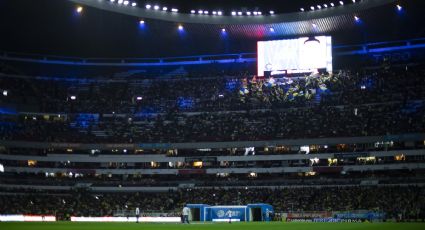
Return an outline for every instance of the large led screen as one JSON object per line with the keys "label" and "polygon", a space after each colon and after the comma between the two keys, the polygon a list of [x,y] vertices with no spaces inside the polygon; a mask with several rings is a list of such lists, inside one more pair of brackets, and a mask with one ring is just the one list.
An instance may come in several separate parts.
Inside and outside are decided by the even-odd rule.
{"label": "large led screen", "polygon": [[264,71],[270,71],[271,75],[273,75],[285,72],[306,72],[324,68],[328,71],[332,71],[332,40],[330,36],[319,36],[315,37],[303,37],[296,39],[283,40],[265,41],[257,41],[257,48],[258,76],[264,76]]}

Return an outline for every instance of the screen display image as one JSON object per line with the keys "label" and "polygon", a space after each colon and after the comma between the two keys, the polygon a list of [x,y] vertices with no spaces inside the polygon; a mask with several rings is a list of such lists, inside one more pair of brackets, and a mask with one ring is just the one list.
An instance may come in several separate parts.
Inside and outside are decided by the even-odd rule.
{"label": "screen display image", "polygon": [[286,72],[306,72],[324,68],[328,71],[332,71],[332,40],[330,36],[317,36],[315,37],[303,37],[295,39],[284,40],[262,41],[257,41],[257,52],[258,72],[258,76],[264,76],[264,71],[269,71],[271,75],[280,74]]}

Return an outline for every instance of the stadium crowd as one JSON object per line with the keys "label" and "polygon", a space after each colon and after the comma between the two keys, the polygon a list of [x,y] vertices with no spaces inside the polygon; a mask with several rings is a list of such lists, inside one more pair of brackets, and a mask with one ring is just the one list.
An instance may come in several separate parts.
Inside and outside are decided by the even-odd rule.
{"label": "stadium crowd", "polygon": [[119,210],[134,210],[137,206],[146,214],[153,211],[164,213],[178,213],[186,203],[195,203],[215,205],[237,205],[255,203],[268,203],[274,206],[276,212],[328,211],[372,210],[385,212],[388,218],[394,218],[401,214],[407,219],[425,219],[425,191],[423,187],[410,186],[402,187],[397,186],[377,187],[347,186],[349,187],[319,187],[277,188],[272,189],[262,188],[214,189],[183,189],[161,193],[94,193],[87,191],[75,191],[71,193],[64,192],[50,193],[31,191],[24,193],[11,193],[4,190],[0,199],[0,213],[23,213],[28,214],[55,215],[62,219],[71,216],[102,216],[113,215]]}
{"label": "stadium crowd", "polygon": [[[243,76],[236,78],[225,77],[210,79],[186,79],[96,82],[44,80],[21,77],[8,77],[0,78],[0,84],[7,93],[0,100],[3,112],[0,116],[0,137],[4,140],[54,141],[59,142],[120,142],[124,143],[145,142],[177,142],[263,140],[289,138],[336,137],[366,136],[423,132],[425,122],[424,111],[425,85],[422,67],[411,70],[371,71],[360,73],[340,72],[333,74],[313,74],[309,76],[290,78],[263,78]],[[8,111],[8,105],[13,105],[16,110]]]}

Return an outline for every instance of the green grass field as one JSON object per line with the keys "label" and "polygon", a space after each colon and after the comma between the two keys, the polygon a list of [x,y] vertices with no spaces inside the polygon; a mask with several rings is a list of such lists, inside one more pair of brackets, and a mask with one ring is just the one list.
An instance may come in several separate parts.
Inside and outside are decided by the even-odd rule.
{"label": "green grass field", "polygon": [[141,224],[131,223],[83,223],[65,222],[43,223],[36,222],[32,223],[0,222],[0,229],[3,230],[122,230],[174,230],[198,229],[203,230],[228,230],[276,230],[355,230],[359,229],[364,230],[394,230],[398,229],[409,230],[421,230],[425,229],[425,223],[283,223],[279,222],[265,223],[234,223],[230,224],[226,223],[194,223],[189,225],[177,224],[149,224],[145,223]]}

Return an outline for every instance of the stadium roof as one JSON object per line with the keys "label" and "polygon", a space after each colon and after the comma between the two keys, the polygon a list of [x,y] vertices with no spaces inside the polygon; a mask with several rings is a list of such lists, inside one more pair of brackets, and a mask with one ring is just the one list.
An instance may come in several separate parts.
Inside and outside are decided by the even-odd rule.
{"label": "stadium roof", "polygon": [[[0,38],[0,51],[18,52],[86,57],[157,57],[247,52],[256,51],[256,41],[325,34],[333,36],[334,44],[348,44],[402,39],[425,36],[424,26],[425,16],[422,11],[425,7],[425,1],[364,0],[355,4],[348,4],[344,6],[305,12],[295,11],[301,5],[292,5],[296,2],[307,5],[318,2],[331,2],[329,1],[280,1],[276,3],[266,0],[262,6],[258,1],[226,1],[224,12],[230,12],[236,5],[247,4],[241,7],[241,11],[252,9],[265,11],[275,5],[276,14],[257,17],[224,15],[220,17],[211,15],[193,15],[182,10],[178,12],[154,12],[141,7],[121,7],[109,0],[70,0],[66,1],[48,0],[23,0],[19,1],[5,0],[0,2],[0,14],[2,34]],[[165,1],[159,0],[154,3],[158,2],[183,9],[190,9],[188,5],[201,2],[212,9],[225,1]],[[403,11],[396,11],[396,4],[403,5]],[[137,1],[139,6],[149,1]],[[81,7],[82,12],[77,12],[77,7]],[[177,2],[180,4],[175,6],[171,2]]]}

